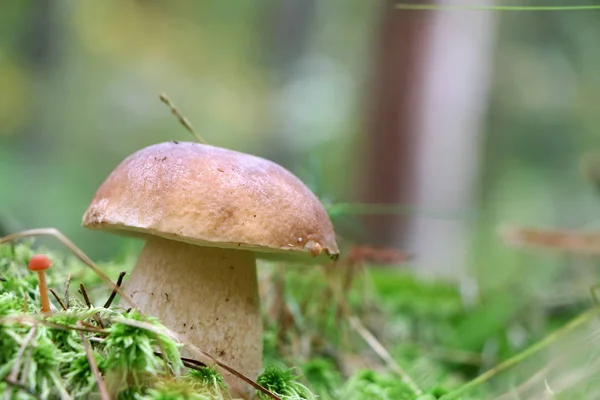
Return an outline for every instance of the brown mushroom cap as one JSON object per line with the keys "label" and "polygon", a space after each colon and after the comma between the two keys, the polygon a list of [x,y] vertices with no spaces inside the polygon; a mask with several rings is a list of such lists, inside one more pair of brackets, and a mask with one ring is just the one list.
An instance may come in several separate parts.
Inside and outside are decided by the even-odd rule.
{"label": "brown mushroom cap", "polygon": [[191,142],[168,142],[147,147],[126,158],[110,175],[99,188],[83,218],[83,225],[88,228],[131,234],[149,234],[198,245],[252,250],[262,252],[291,252],[310,253],[314,256],[324,253],[335,259],[339,253],[332,224],[323,206],[318,199],[298,178],[282,167],[268,160],[231,150]]}

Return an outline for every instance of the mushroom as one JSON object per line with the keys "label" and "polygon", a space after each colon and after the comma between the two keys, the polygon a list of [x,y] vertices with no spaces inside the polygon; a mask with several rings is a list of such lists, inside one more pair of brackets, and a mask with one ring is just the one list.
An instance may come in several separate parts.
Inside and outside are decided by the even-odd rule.
{"label": "mushroom", "polygon": [[255,378],[262,369],[262,329],[255,258],[273,255],[327,256],[336,260],[339,252],[332,223],[319,199],[294,175],[282,167],[268,160],[235,151],[202,144],[185,142],[168,142],[150,146],[130,155],[111,173],[98,190],[83,218],[83,227],[142,237],[147,240],[125,289],[142,311],[158,318],[184,340],[208,352],[251,378]]}
{"label": "mushroom", "polygon": [[50,313],[51,311],[47,285],[46,279],[44,271],[50,268],[52,264],[50,259],[46,255],[42,254],[37,254],[32,256],[28,264],[28,268],[30,271],[37,272],[38,276],[40,297],[41,305],[41,313]]}

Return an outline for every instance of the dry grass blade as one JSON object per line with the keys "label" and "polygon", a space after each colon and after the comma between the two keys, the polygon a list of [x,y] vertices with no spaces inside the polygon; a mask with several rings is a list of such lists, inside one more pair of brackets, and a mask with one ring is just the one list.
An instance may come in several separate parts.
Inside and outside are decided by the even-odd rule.
{"label": "dry grass blade", "polygon": [[41,324],[55,329],[68,330],[74,330],[78,331],[105,334],[108,332],[103,329],[92,326],[88,327],[83,326],[81,327],[74,326],[61,324],[49,321],[43,317],[46,316],[38,314],[39,315],[13,315],[7,316],[0,318],[0,325],[6,324],[15,323],[23,325],[29,325],[34,326]]}
{"label": "dry grass blade", "polygon": [[400,10],[425,11],[493,11],[508,12],[513,11],[517,12],[530,11],[586,11],[599,10],[600,6],[594,5],[553,6],[545,6],[541,5],[533,6],[517,6],[495,5],[457,5],[427,4],[405,3],[397,3],[396,8]]}
{"label": "dry grass blade", "polygon": [[[570,332],[573,336],[569,342],[555,343],[555,351],[549,353],[543,357],[543,367],[537,371],[518,386],[494,399],[497,400],[506,400],[513,399],[518,395],[521,399],[544,396],[538,393],[551,384],[552,388],[561,391],[580,384],[585,384],[588,378],[597,376],[600,369],[600,358],[597,351],[589,349],[597,349],[600,342],[600,331],[596,330],[590,335],[584,336],[575,332]],[[598,396],[590,396],[587,398],[598,398]],[[563,342],[569,339],[562,337]]]}
{"label": "dry grass blade", "polygon": [[31,346],[25,352],[26,356],[21,368],[22,372],[20,375],[19,383],[23,385],[25,385],[28,377],[26,371],[29,371],[31,366],[33,355],[33,347],[35,346]]}
{"label": "dry grass blade", "polygon": [[[333,295],[338,307],[339,313],[347,316],[352,327],[375,352],[384,362],[389,369],[398,375],[403,382],[413,391],[414,395],[419,396],[424,394],[414,381],[394,359],[379,341],[364,325],[358,317],[352,314],[350,307],[343,294],[333,286],[330,279],[326,279],[328,292]],[[349,286],[347,286],[342,289],[349,290]],[[327,274],[327,270],[324,272]]]}
{"label": "dry grass blade", "polygon": [[[21,368],[22,359],[25,352],[30,343],[33,339],[37,331],[37,326],[33,326],[25,338],[16,355],[14,361],[10,374],[7,379],[13,382],[18,382],[19,372]],[[4,394],[4,399],[8,400],[12,398],[12,388],[7,388]]]}
{"label": "dry grass blade", "polygon": [[538,228],[530,227],[518,227],[506,226],[499,229],[499,236],[507,243],[514,246],[539,248],[560,251],[583,255],[600,255],[600,232],[581,231],[575,230],[571,231],[567,230]]}
{"label": "dry grass blade", "polygon": [[98,276],[115,290],[127,304],[134,308],[138,308],[132,298],[126,294],[100,270],[90,258],[64,235],[58,230],[54,228],[38,228],[14,233],[0,238],[0,244],[13,241],[22,238],[40,236],[53,236],[58,240],[66,247],[73,252],[75,256],[93,270]]}
{"label": "dry grass blade", "polygon": [[368,246],[360,246],[352,246],[341,262],[352,265],[353,264],[366,264],[391,265],[395,266],[409,261],[414,258],[414,255],[394,248],[379,248]]}
{"label": "dry grass blade", "polygon": [[551,369],[559,360],[551,360],[548,365],[543,368],[533,375],[528,379],[517,387],[513,389],[509,392],[495,398],[494,400],[510,400],[514,399],[516,393],[520,393],[525,391],[539,384],[539,382],[544,380]]}
{"label": "dry grass blade", "polygon": [[160,93],[159,98],[162,102],[168,106],[174,116],[176,116],[182,125],[196,138],[198,142],[204,144],[208,143],[197,133],[188,119],[181,113],[170,99],[165,93]]}
{"label": "dry grass blade", "polygon": [[459,399],[475,387],[489,380],[501,372],[506,370],[520,363],[534,354],[545,348],[576,328],[596,317],[600,314],[600,307],[594,307],[581,314],[560,328],[547,335],[542,339],[532,345],[521,352],[504,361],[485,372],[453,392],[443,397],[444,400]]}
{"label": "dry grass blade", "polygon": [[166,355],[166,350],[164,346],[162,341],[160,339],[157,334],[154,334],[154,337],[157,344],[161,351],[160,356],[165,366],[165,371],[169,371],[170,375],[174,377],[176,374],[169,362]]}
{"label": "dry grass blade", "polygon": [[29,345],[35,335],[37,331],[37,326],[34,326],[29,332],[27,336],[25,337],[24,341],[16,355],[13,367],[12,368],[9,377],[12,381],[16,381],[18,377],[22,359],[24,353],[26,349]]}
{"label": "dry grass blade", "polygon": [[390,369],[396,373],[409,388],[418,396],[423,394],[420,389],[402,368],[393,358],[381,343],[377,339],[362,323],[358,317],[354,316],[349,316],[349,321],[351,325],[356,331],[387,365]]}
{"label": "dry grass blade", "polygon": [[4,379],[4,383],[5,382],[9,385],[24,392],[25,393],[29,396],[35,399],[41,399],[41,397],[37,394],[25,386],[17,382],[11,380],[11,379],[7,377],[5,378]]}
{"label": "dry grass blade", "polygon": [[[101,376],[97,365],[94,359],[89,341],[88,341],[83,332],[79,332],[80,336],[83,343],[90,368],[96,380],[97,384],[100,394],[102,400],[110,400],[110,396],[107,388]],[[81,324],[78,320],[78,326],[81,326]]]}

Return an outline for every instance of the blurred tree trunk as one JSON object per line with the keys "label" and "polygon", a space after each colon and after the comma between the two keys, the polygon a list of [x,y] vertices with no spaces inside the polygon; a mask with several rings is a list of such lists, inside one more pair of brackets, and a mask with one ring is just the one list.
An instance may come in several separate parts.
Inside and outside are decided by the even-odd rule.
{"label": "blurred tree trunk", "polygon": [[277,2],[274,11],[269,20],[273,21],[272,31],[270,36],[274,42],[273,45],[274,50],[272,54],[274,67],[278,72],[280,80],[285,81],[294,73],[299,60],[305,56],[310,35],[310,28],[314,21],[316,6],[315,0],[284,0]]}
{"label": "blurred tree trunk", "polygon": [[277,105],[281,100],[281,91],[291,82],[295,79],[303,60],[306,56],[317,5],[316,0],[284,0],[275,3],[273,8],[269,14],[269,22],[267,36],[272,50],[269,54],[270,67],[273,72],[274,78],[273,104],[272,109],[279,111],[276,117],[271,118],[272,125],[268,135],[269,146],[263,146],[266,151],[263,155],[272,160],[290,168],[290,162],[293,158],[294,149],[290,148],[288,137],[294,133],[294,127],[284,110],[278,109]]}
{"label": "blurred tree trunk", "polygon": [[[448,277],[455,276],[464,270],[467,263],[467,252],[469,229],[468,221],[456,217],[458,212],[472,209],[474,204],[474,187],[477,177],[479,143],[485,116],[494,33],[494,14],[490,12],[456,11],[438,11],[422,12],[391,10],[391,5],[383,15],[379,60],[374,83],[374,106],[371,112],[368,134],[369,148],[365,200],[372,202],[396,202],[435,212],[448,217],[436,219],[417,212],[401,217],[370,218],[367,222],[377,234],[378,243],[393,244],[416,254],[414,266],[425,272]],[[456,0],[446,0],[439,4],[453,4]],[[493,0],[481,0],[485,4],[491,4]]]}
{"label": "blurred tree trunk", "polygon": [[[26,115],[21,123],[13,128],[17,134],[9,135],[3,139],[6,146],[27,157],[16,161],[23,163],[15,166],[21,179],[34,185],[40,174],[36,169],[37,165],[44,163],[44,159],[53,145],[52,128],[49,124],[53,116],[46,104],[57,101],[55,92],[47,87],[48,76],[53,73],[59,59],[58,45],[56,28],[61,25],[57,22],[59,2],[49,0],[31,0],[6,6],[6,14],[11,16],[11,25],[20,27],[16,34],[8,37],[11,48],[5,53],[7,57],[16,57],[20,60],[14,64],[24,69],[27,83],[24,88],[27,96],[23,106]],[[13,211],[7,201],[3,197],[0,206],[0,235],[24,228],[26,224],[16,216],[20,214]],[[33,204],[36,200],[30,199],[22,202],[18,205],[26,209],[28,205]],[[35,211],[30,211],[28,215],[35,215]],[[11,96],[10,92],[4,94]]]}
{"label": "blurred tree trunk", "polygon": [[56,24],[54,11],[55,7],[52,0],[38,0],[29,2],[29,8],[21,45],[23,57],[34,71],[43,71],[52,67],[56,62],[58,58],[55,30]]}
{"label": "blurred tree trunk", "polygon": [[17,138],[32,156],[32,161],[38,159],[40,153],[44,153],[47,149],[53,145],[47,122],[48,114],[46,110],[47,102],[55,101],[53,97],[55,93],[48,93],[50,89],[43,83],[49,80],[49,76],[53,73],[60,60],[60,49],[58,37],[58,3],[51,0],[28,1],[28,10],[25,16],[24,27],[18,44],[21,55],[31,74],[31,85],[36,96],[31,100],[29,114],[26,125],[22,127],[22,132]]}
{"label": "blurred tree trunk", "polygon": [[[371,104],[367,118],[367,133],[364,201],[368,203],[413,203],[412,186],[415,147],[416,119],[412,117],[417,112],[422,56],[424,35],[430,14],[426,12],[402,12],[395,9],[396,0],[385,0],[385,4],[381,11],[381,20],[375,52],[375,62],[373,66]],[[393,245],[396,239],[401,241],[407,233],[409,219],[405,216],[381,215],[364,217],[370,239],[381,245]]]}

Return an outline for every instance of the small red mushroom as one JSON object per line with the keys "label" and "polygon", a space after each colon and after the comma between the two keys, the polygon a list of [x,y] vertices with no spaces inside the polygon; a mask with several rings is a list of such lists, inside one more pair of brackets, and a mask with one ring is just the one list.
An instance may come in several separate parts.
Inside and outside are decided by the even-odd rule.
{"label": "small red mushroom", "polygon": [[45,275],[44,271],[50,267],[52,263],[49,258],[45,255],[41,254],[37,254],[32,257],[29,262],[28,267],[29,271],[34,271],[38,273],[40,294],[41,304],[42,304],[41,311],[43,313],[50,313],[50,305]]}

